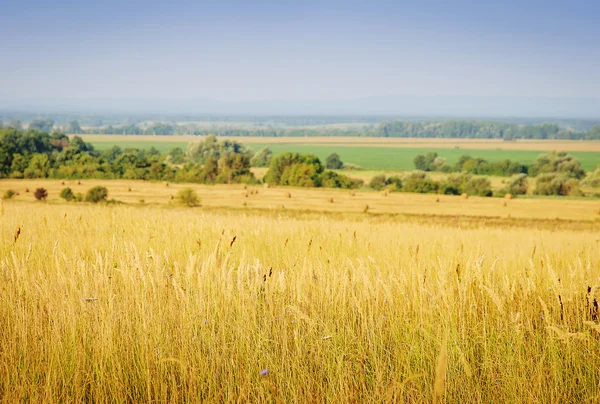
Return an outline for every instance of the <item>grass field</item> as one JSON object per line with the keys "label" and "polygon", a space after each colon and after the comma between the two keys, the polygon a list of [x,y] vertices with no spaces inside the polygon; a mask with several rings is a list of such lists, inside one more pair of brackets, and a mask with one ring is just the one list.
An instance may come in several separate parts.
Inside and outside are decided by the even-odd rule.
{"label": "grass field", "polygon": [[[197,191],[204,209],[232,209],[250,212],[259,211],[281,214],[290,214],[307,212],[343,215],[360,220],[370,216],[381,216],[383,221],[397,217],[402,221],[407,216],[437,218],[445,221],[462,220],[466,217],[479,218],[478,222],[488,221],[492,223],[500,221],[508,225],[518,225],[519,220],[551,221],[549,226],[560,227],[570,226],[567,222],[573,221],[584,227],[600,226],[600,200],[591,200],[562,198],[556,199],[538,199],[520,198],[509,200],[494,198],[472,197],[465,199],[459,196],[403,193],[388,193],[369,191],[351,191],[335,189],[248,186],[245,190],[243,185],[219,185],[169,184],[157,182],[124,180],[87,180],[75,181],[45,180],[0,180],[0,196],[9,188],[20,193],[10,203],[21,203],[34,201],[33,192],[35,188],[42,187],[48,190],[48,203],[63,203],[58,194],[65,187],[71,187],[74,193],[85,194],[88,189],[97,185],[106,186],[109,192],[109,198],[129,204],[141,205],[176,206],[175,196],[178,190],[189,187]],[[368,204],[367,214],[362,213]]]}
{"label": "grass field", "polygon": [[[287,151],[316,154],[323,161],[332,152],[338,153],[344,162],[355,164],[369,170],[414,170],[413,158],[417,155],[433,151],[448,159],[449,163],[456,163],[461,156],[466,154],[492,161],[496,161],[508,159],[525,163],[531,163],[541,154],[549,150],[567,150],[578,159],[586,170],[594,170],[600,163],[600,142],[562,141],[532,141],[508,142],[473,140],[436,139],[435,143],[430,139],[397,139],[367,138],[275,138],[267,140],[263,138],[235,138],[235,140],[245,143],[255,151],[267,146],[277,155]],[[178,146],[185,150],[188,142],[198,139],[193,137],[146,136],[128,136],[86,135],[85,139],[99,149],[111,147],[116,144],[122,147],[148,148],[152,146],[164,153]]]}
{"label": "grass field", "polygon": [[[197,187],[204,207],[186,208],[167,205],[174,186],[141,182],[105,182],[112,196],[134,203],[137,197],[153,202],[153,206],[64,204],[56,200],[59,181],[21,182],[0,181],[0,187],[17,187],[22,195],[3,204],[0,228],[0,401],[6,402],[425,402],[568,402],[591,403],[600,401],[600,329],[593,303],[600,295],[598,229],[572,228],[563,219],[547,230],[528,220],[560,217],[592,224],[597,222],[593,205],[584,201],[511,200],[506,207],[498,199],[440,197],[439,204],[431,196],[360,194],[322,190],[291,190],[292,198],[285,197],[281,189],[256,189],[260,192],[245,199],[241,187]],[[419,221],[398,221],[360,212],[367,200],[376,211],[421,212]],[[49,202],[35,202],[22,188],[42,184],[50,190]],[[510,215],[521,217],[510,226],[492,224],[485,219]],[[482,215],[478,225],[468,229],[456,214]],[[96,184],[85,180],[75,192]],[[333,205],[325,200],[334,195]]]}

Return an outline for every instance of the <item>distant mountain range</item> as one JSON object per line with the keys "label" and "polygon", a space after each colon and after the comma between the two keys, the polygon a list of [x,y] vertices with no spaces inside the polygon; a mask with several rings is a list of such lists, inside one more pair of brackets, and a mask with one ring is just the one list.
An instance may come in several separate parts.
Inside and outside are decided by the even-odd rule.
{"label": "distant mountain range", "polygon": [[600,119],[600,98],[553,98],[531,97],[481,97],[459,96],[388,96],[360,98],[355,100],[277,101],[218,101],[205,98],[171,99],[131,97],[125,98],[67,98],[61,97],[40,99],[28,98],[13,99],[0,96],[0,109],[4,110],[41,113],[97,114],[101,113],[120,114],[196,114],[277,115],[391,115],[396,116],[497,118],[508,117],[536,117],[582,119]]}

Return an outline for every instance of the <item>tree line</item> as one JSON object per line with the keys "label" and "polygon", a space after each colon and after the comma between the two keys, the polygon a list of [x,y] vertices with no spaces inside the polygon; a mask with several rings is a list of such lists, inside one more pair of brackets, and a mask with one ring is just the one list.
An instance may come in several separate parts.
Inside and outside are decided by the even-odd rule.
{"label": "tree line", "polygon": [[[104,134],[145,135],[181,135],[204,136],[212,134],[221,137],[305,137],[330,136],[416,138],[455,138],[500,139],[508,141],[519,139],[575,139],[600,140],[600,125],[593,126],[587,131],[576,130],[553,123],[537,124],[519,124],[494,121],[455,120],[431,121],[398,121],[382,122],[378,126],[372,125],[361,127],[331,127],[325,126],[321,128],[307,127],[270,128],[266,127],[233,127],[225,125],[210,127],[201,126],[193,123],[183,124],[160,122],[145,125],[139,124],[110,125],[86,128],[82,128],[77,120],[73,120],[60,127],[56,127],[51,117],[44,119],[35,119],[29,122],[26,128],[48,133],[57,128],[67,134]],[[21,122],[13,119],[4,123],[0,122],[0,128],[4,127],[21,130],[25,127]]]}
{"label": "tree line", "polygon": [[231,184],[238,183],[255,184],[259,182],[250,169],[252,166],[269,167],[266,177],[270,184],[317,187],[352,188],[362,186],[362,182],[351,179],[327,168],[340,168],[343,163],[335,153],[328,158],[325,165],[315,156],[286,153],[274,158],[268,148],[255,152],[244,145],[231,140],[220,140],[213,135],[189,144],[186,150],[175,148],[167,153],[161,153],[153,147],[147,150],[123,149],[117,146],[100,151],[78,136],[70,138],[64,134],[56,132],[51,134],[34,130],[24,131],[0,128],[0,178],[123,179],[160,180],[209,184]]}

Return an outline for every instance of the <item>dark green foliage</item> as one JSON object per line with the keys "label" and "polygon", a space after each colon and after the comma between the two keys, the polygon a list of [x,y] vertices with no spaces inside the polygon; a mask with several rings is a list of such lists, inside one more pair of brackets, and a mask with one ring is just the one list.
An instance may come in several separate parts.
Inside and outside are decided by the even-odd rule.
{"label": "dark green foliage", "polygon": [[59,195],[62,199],[66,200],[67,202],[72,201],[76,199],[76,197],[71,188],[67,187],[62,190],[61,191]]}
{"label": "dark green foliage", "polygon": [[340,158],[340,156],[336,153],[331,153],[326,159],[325,168],[330,169],[342,169],[343,167],[343,163]]}
{"label": "dark green foliage", "polygon": [[108,189],[102,186],[95,186],[87,191],[87,193],[85,199],[88,202],[97,203],[102,201],[106,201],[108,194]]}
{"label": "dark green foliage", "polygon": [[48,196],[48,193],[46,189],[42,188],[38,188],[34,191],[34,195],[35,199],[42,201],[45,201]]}
{"label": "dark green foliage", "polygon": [[4,193],[3,198],[6,199],[10,199],[17,193],[14,190],[10,189],[9,189]]}
{"label": "dark green foliage", "polygon": [[328,170],[324,170],[319,176],[319,182],[321,187],[332,188],[339,188],[350,189],[359,188],[363,185],[363,181],[359,179],[352,179],[344,175]]}
{"label": "dark green foliage", "polygon": [[301,155],[297,153],[283,153],[279,157],[273,158],[269,169],[266,174],[264,180],[267,183],[275,185],[308,186],[319,186],[319,174],[323,172],[323,167],[319,160],[316,156],[308,154]]}

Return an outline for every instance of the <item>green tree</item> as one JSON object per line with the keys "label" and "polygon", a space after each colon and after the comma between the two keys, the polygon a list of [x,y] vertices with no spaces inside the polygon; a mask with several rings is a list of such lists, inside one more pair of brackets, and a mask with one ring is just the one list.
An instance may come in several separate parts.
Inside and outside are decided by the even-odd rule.
{"label": "green tree", "polygon": [[103,201],[106,201],[108,194],[108,189],[102,186],[96,186],[88,190],[86,195],[85,200],[89,202],[96,203]]}
{"label": "green tree", "polygon": [[340,156],[336,153],[331,153],[326,159],[325,168],[330,169],[342,169],[343,167],[343,163],[340,158]]}
{"label": "green tree", "polygon": [[47,133],[51,132],[54,125],[54,121],[50,118],[46,118],[48,119],[35,119],[30,122],[28,126],[29,130],[37,130],[41,132]]}
{"label": "green tree", "polygon": [[73,134],[80,134],[84,133],[84,132],[79,123],[77,120],[73,120],[68,123],[64,129],[66,133]]}
{"label": "green tree", "polygon": [[266,147],[262,149],[252,157],[251,162],[251,166],[256,167],[268,167],[270,164],[272,157],[272,151],[267,147]]}
{"label": "green tree", "polygon": [[62,189],[59,196],[63,199],[65,199],[67,202],[72,201],[76,199],[76,197],[71,188],[67,187],[63,189]]}

